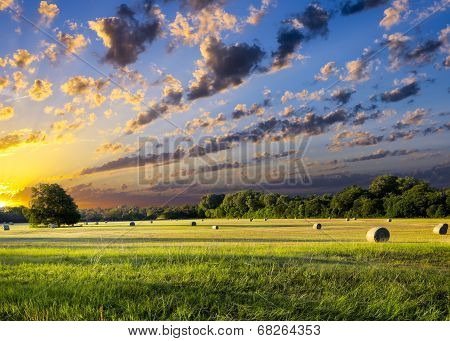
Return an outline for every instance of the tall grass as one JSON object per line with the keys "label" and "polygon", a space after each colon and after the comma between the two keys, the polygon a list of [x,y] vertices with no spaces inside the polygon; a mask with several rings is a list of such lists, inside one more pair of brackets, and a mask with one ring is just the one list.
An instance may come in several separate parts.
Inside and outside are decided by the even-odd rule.
{"label": "tall grass", "polygon": [[[247,230],[247,239],[242,238],[242,230],[208,239],[198,227],[179,227],[168,226],[142,227],[131,234],[114,240],[115,227],[103,227],[81,230],[59,231],[39,237],[25,229],[18,229],[0,241],[0,320],[161,320],[441,320],[449,320],[450,269],[450,249],[447,239],[424,242],[409,229],[406,235],[413,240],[379,245],[350,241],[336,241],[341,231],[332,232],[324,242],[301,241],[301,233],[312,234],[314,230],[293,233],[288,225],[285,236]],[[211,233],[224,233],[222,229]],[[227,230],[225,221],[220,224]]]}

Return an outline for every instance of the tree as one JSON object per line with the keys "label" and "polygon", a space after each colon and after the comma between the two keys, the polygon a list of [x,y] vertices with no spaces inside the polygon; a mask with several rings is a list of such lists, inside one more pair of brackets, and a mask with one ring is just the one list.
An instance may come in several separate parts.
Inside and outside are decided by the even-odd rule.
{"label": "tree", "polygon": [[40,224],[55,224],[59,226],[63,224],[71,225],[77,223],[81,217],[76,204],[71,196],[67,194],[63,188],[57,184],[40,184],[32,188],[32,194],[30,204],[30,208],[28,212],[30,223],[35,225]]}
{"label": "tree", "polygon": [[343,216],[349,213],[353,206],[356,200],[360,197],[365,194],[365,190],[358,186],[355,185],[347,187],[342,191],[337,193],[333,198],[330,203],[330,207],[334,216]]}
{"label": "tree", "polygon": [[386,197],[391,194],[397,194],[399,190],[399,181],[398,177],[389,175],[382,175],[375,178],[371,183],[369,187],[369,192],[374,196],[378,198]]}

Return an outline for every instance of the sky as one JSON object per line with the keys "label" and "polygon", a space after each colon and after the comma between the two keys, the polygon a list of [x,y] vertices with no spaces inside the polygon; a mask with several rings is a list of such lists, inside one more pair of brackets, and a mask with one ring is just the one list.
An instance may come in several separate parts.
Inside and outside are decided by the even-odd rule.
{"label": "sky", "polygon": [[337,1],[239,0],[69,1],[0,0],[0,206],[27,204],[33,186],[39,183],[59,183],[73,196],[80,207],[111,207],[119,205],[173,205],[195,203],[204,193],[219,193],[247,189],[289,194],[332,193],[352,184],[366,186],[374,176],[385,173],[423,178],[440,187],[449,187],[449,140],[450,0],[349,0]]}

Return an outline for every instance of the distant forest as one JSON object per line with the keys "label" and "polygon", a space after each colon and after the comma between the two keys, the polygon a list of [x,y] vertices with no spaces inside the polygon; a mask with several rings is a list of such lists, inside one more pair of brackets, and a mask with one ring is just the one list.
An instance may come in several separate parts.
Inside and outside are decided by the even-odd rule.
{"label": "distant forest", "polygon": [[[421,217],[438,218],[450,215],[450,189],[437,189],[430,186],[427,182],[409,177],[400,177],[388,175],[383,175],[375,178],[367,189],[357,186],[350,186],[334,194],[303,196],[290,196],[272,193],[266,193],[247,190],[225,194],[208,194],[202,197],[198,205],[188,205],[177,207],[145,207],[123,206],[107,209],[98,208],[92,209],[80,209],[82,221],[108,221],[205,218],[292,218],[333,217],[337,218],[354,217],[366,218],[373,217],[391,217],[406,218]],[[0,222],[26,222],[22,207],[0,209]]]}

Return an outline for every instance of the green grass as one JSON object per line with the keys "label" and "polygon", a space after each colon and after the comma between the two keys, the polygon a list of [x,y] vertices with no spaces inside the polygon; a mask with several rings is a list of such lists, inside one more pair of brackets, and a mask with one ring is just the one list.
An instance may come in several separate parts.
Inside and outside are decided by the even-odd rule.
{"label": "green grass", "polygon": [[[432,227],[440,220],[426,219],[394,220],[391,224],[381,220],[322,220],[323,230],[312,230],[312,220],[253,220],[242,220],[197,220],[198,226],[192,228],[189,221],[138,222],[133,229],[125,223],[111,223],[73,228],[39,229],[16,225],[9,231],[0,231],[0,320],[309,320],[450,320],[450,247],[449,236],[432,235]],[[391,232],[391,240],[383,245],[365,242],[365,234],[371,226],[387,226]],[[212,230],[211,225],[220,225],[220,230]]]}

